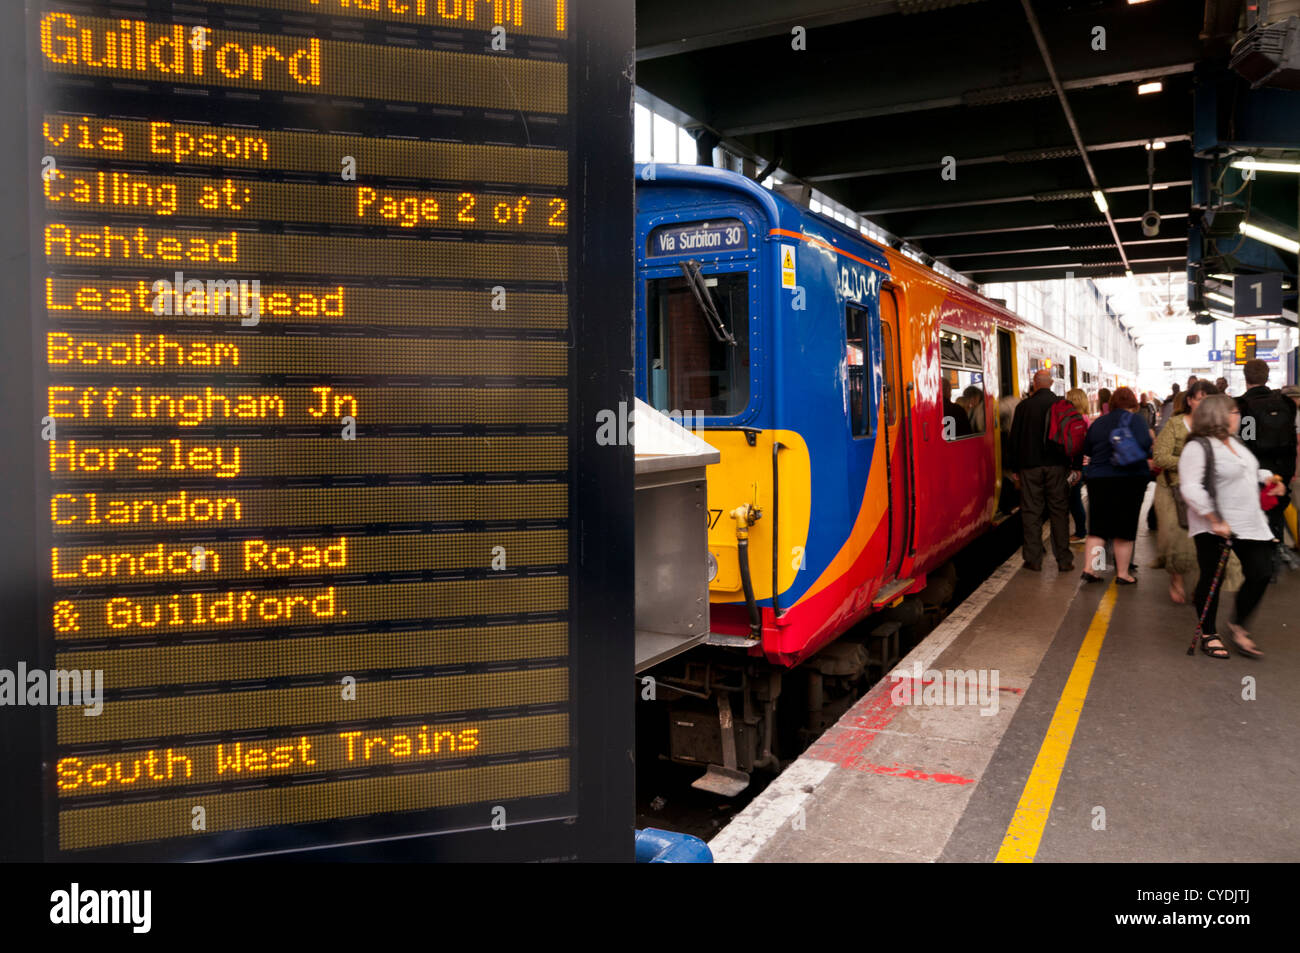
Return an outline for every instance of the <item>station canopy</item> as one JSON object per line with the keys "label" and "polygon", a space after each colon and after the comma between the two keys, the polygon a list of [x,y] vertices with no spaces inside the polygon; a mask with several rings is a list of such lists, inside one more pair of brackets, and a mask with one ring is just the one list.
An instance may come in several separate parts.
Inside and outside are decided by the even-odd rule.
{"label": "station canopy", "polygon": [[[681,116],[709,162],[714,145],[771,163],[977,283],[1178,272],[1187,265],[1188,214],[1192,203],[1194,69],[1201,63],[1225,58],[1242,14],[1238,0],[1178,0],[1071,2],[1060,0],[753,0],[712,5],[692,0],[638,0],[637,84],[651,99]],[[1161,217],[1158,235],[1145,235],[1141,219],[1152,207]]]}

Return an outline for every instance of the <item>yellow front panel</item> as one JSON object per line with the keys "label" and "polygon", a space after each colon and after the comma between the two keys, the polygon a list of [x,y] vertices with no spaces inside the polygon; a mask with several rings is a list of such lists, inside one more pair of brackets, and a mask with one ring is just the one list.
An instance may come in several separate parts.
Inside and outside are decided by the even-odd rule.
{"label": "yellow front panel", "polygon": [[[707,468],[709,518],[709,549],[718,563],[718,572],[710,587],[711,602],[725,603],[744,600],[736,541],[736,523],[730,513],[747,503],[761,510],[762,516],[749,530],[749,563],[755,598],[760,600],[772,597],[773,520],[777,518],[777,589],[782,593],[793,584],[807,542],[811,503],[811,476],[808,449],[802,437],[788,430],[759,431],[751,447],[744,432],[737,430],[705,430],[697,434],[721,452],[721,461]],[[776,441],[782,445],[777,457],[779,488],[779,513],[773,513],[773,446]]]}

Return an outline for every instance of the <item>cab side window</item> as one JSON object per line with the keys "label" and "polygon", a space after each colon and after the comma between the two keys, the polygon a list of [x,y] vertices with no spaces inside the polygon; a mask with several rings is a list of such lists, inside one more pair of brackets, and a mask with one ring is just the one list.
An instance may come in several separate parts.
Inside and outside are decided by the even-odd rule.
{"label": "cab side window", "polygon": [[978,337],[947,329],[940,330],[941,397],[942,401],[941,432],[945,440],[954,441],[984,433],[986,428],[982,341]]}
{"label": "cab side window", "polygon": [[869,417],[867,402],[866,376],[867,366],[867,311],[852,304],[846,307],[845,320],[846,332],[845,355],[847,377],[850,430],[853,438],[869,435]]}

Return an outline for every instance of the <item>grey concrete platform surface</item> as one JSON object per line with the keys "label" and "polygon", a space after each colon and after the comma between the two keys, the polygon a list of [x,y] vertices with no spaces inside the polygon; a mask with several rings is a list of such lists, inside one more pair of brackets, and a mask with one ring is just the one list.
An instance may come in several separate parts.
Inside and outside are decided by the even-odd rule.
{"label": "grey concrete platform surface", "polygon": [[[1114,605],[1073,734],[1054,792],[1038,799],[1046,817],[1027,857],[1039,862],[1300,861],[1300,572],[1287,573],[1269,588],[1251,630],[1266,658],[1186,656],[1196,619],[1191,607],[1169,601],[1165,571],[1149,567],[1154,541],[1143,528],[1138,586],[1083,585],[1077,571],[1058,573],[1049,559],[1040,574],[1021,569],[1018,554],[997,570],[986,583],[709,843],[718,862],[988,862],[997,859],[1081,647],[1109,589]],[[986,673],[980,698],[953,696],[975,684],[959,673]]]}

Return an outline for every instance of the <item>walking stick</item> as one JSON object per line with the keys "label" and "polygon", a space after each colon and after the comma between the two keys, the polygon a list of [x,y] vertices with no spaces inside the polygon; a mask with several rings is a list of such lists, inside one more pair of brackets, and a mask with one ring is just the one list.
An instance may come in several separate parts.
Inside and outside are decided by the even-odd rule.
{"label": "walking stick", "polygon": [[1195,649],[1202,634],[1203,625],[1222,579],[1232,546],[1231,536],[1224,540],[1223,549],[1203,608],[1200,614],[1192,642],[1188,649],[1186,654],[1190,656],[1195,655]]}

